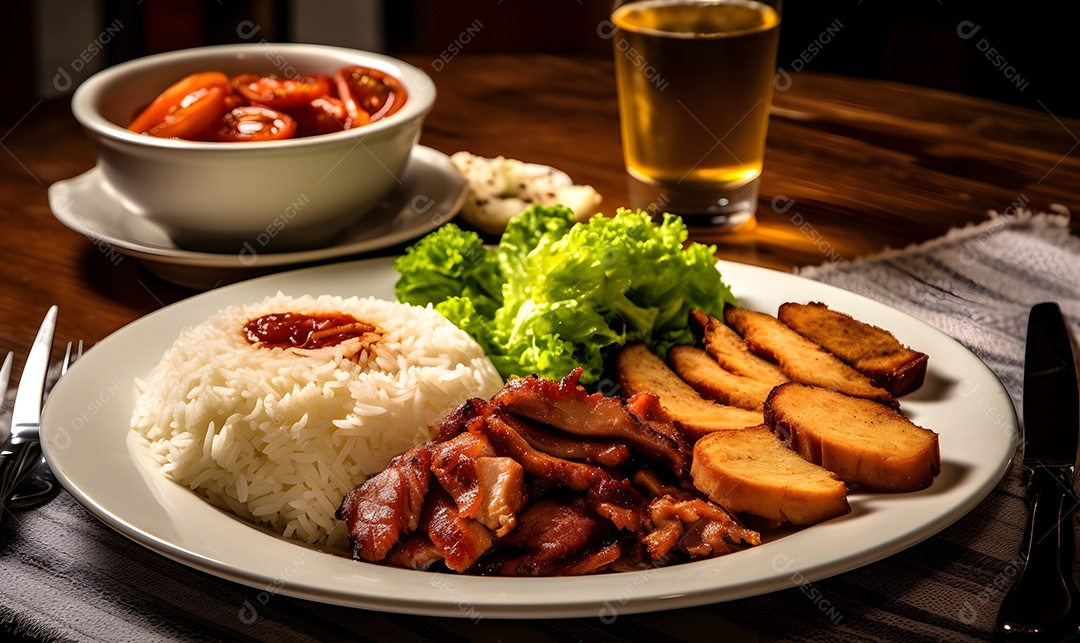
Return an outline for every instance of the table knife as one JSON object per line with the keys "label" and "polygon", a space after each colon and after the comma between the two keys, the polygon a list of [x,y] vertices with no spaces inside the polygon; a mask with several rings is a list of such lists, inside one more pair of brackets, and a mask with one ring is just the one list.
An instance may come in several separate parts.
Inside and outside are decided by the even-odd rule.
{"label": "table knife", "polygon": [[1031,310],[1028,323],[1023,391],[1024,448],[1023,462],[1029,508],[1028,522],[1018,561],[1022,568],[1016,582],[1004,599],[997,622],[999,636],[1005,640],[1071,640],[1080,637],[1080,594],[1072,576],[1075,548],[1074,511],[1080,502],[1073,487],[1080,430],[1080,399],[1073,343],[1065,320],[1056,302],[1036,304]]}
{"label": "table knife", "polygon": [[0,525],[4,522],[8,512],[6,504],[20,479],[41,456],[40,437],[40,418],[45,382],[47,375],[58,311],[57,306],[52,306],[44,319],[28,355],[19,384],[11,416],[11,435],[0,449]]}

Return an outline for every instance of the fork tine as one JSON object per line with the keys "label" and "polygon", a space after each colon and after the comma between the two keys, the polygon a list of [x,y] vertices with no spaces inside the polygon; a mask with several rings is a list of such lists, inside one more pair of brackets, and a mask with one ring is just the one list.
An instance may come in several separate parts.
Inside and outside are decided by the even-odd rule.
{"label": "fork tine", "polygon": [[78,359],[82,356],[84,345],[83,340],[80,339],[77,344],[71,341],[67,343],[65,354],[61,367],[60,375],[62,376],[66,374],[69,367]]}
{"label": "fork tine", "polygon": [[14,355],[13,351],[9,351],[0,370],[0,394],[5,394],[8,388]]}

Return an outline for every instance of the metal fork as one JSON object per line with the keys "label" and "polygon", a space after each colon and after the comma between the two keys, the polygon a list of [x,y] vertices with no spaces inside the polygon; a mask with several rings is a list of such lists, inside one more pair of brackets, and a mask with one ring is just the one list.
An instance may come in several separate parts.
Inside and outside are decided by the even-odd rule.
{"label": "metal fork", "polygon": [[[7,508],[14,512],[40,507],[55,498],[62,489],[43,455],[29,469],[18,482],[13,495],[7,504]],[[58,374],[46,385],[45,400],[54,386],[67,372],[71,365],[82,356],[84,345],[83,340],[77,342],[69,341]]]}

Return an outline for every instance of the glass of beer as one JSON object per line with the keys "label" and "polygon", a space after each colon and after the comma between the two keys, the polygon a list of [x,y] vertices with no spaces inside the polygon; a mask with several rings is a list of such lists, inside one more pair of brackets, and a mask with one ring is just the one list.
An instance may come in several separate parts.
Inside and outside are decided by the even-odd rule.
{"label": "glass of beer", "polygon": [[725,230],[753,226],[774,80],[781,13],[779,0],[638,0],[617,6],[611,17],[623,145],[632,205],[658,213],[669,212],[681,215],[689,227]]}

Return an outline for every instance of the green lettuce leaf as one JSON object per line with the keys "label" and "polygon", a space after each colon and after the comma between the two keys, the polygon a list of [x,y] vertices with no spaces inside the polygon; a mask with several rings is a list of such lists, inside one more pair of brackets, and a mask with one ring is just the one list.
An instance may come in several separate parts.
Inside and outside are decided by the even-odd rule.
{"label": "green lettuce leaf", "polygon": [[726,303],[736,302],[715,267],[714,247],[695,243],[687,244],[688,232],[679,218],[667,214],[659,224],[647,213],[621,210],[613,217],[594,216],[587,224],[575,223],[571,210],[562,206],[535,206],[511,220],[497,248],[485,249],[479,237],[450,224],[418,241],[394,265],[401,276],[395,288],[399,300],[416,305],[434,304],[437,310],[479,341],[504,377],[533,374],[557,380],[578,366],[583,368],[582,383],[592,383],[604,376],[606,359],[622,345],[639,340],[661,355],[673,344],[694,341],[688,326],[688,313],[693,307],[720,316]]}
{"label": "green lettuce leaf", "polygon": [[448,223],[407,248],[404,254],[395,261],[394,268],[401,276],[395,286],[395,295],[400,302],[418,305],[441,302],[452,297],[462,297],[470,299],[474,308],[490,318],[502,303],[502,278],[495,255],[486,248],[477,233],[463,231],[456,224]]}

